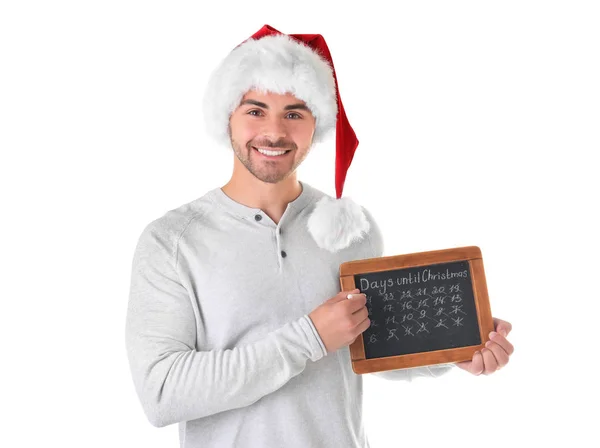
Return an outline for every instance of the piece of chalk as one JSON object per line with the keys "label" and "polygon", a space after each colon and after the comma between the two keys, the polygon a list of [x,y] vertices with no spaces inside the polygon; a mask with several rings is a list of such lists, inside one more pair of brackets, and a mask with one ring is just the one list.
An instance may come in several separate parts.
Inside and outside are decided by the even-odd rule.
{"label": "piece of chalk", "polygon": [[352,298],[352,294],[348,294],[347,297],[347,299],[351,299]]}

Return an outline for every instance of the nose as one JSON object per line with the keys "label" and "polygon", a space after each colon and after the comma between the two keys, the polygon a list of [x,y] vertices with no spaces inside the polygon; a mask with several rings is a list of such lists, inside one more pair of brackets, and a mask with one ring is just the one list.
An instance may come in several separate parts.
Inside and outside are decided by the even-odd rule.
{"label": "nose", "polygon": [[264,125],[261,130],[263,135],[268,138],[274,143],[280,139],[284,139],[287,137],[288,133],[287,127],[284,119],[276,116],[272,116],[265,120]]}

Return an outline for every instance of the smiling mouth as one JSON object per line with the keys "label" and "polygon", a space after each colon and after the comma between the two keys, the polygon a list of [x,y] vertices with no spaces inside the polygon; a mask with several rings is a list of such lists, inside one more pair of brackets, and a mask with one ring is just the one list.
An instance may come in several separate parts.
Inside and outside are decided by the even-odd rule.
{"label": "smiling mouth", "polygon": [[270,153],[271,154],[267,154],[258,150],[259,149],[253,146],[252,147],[253,149],[260,154],[265,157],[269,158],[273,158],[282,157],[288,154],[291,150],[287,150],[286,149],[284,153],[281,153],[281,150],[277,150],[265,149],[262,151],[266,151]]}

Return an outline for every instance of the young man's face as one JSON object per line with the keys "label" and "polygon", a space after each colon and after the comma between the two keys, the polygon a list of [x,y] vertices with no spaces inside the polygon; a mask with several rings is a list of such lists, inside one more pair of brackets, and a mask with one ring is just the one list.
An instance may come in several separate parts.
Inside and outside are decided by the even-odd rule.
{"label": "young man's face", "polygon": [[[315,128],[316,120],[303,101],[290,94],[263,93],[253,90],[245,94],[239,106],[231,115],[229,132],[232,146],[237,157],[244,166],[257,178],[264,182],[276,183],[286,178],[295,171],[308,154],[312,141]],[[286,149],[286,154],[273,156],[261,154],[256,148],[279,152]]]}

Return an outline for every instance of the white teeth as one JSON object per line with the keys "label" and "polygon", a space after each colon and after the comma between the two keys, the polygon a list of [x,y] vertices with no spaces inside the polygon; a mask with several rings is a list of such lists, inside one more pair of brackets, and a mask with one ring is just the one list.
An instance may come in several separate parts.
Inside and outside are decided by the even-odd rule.
{"label": "white teeth", "polygon": [[256,148],[259,152],[266,155],[273,156],[281,155],[287,152],[288,151],[273,151],[265,150],[260,148]]}

